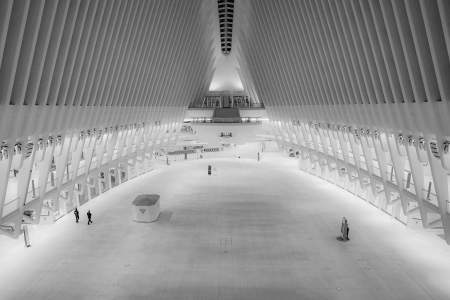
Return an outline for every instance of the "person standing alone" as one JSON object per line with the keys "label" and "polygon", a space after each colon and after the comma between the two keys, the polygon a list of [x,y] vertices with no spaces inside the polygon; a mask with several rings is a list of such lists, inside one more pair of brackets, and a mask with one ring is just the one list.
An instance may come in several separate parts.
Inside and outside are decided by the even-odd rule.
{"label": "person standing alone", "polygon": [[92,215],[89,209],[87,213],[88,221],[88,225],[92,223],[93,223],[91,219]]}
{"label": "person standing alone", "polygon": [[349,227],[347,219],[344,217],[343,216],[341,226],[342,240],[347,241],[349,240],[348,236],[349,232]]}
{"label": "person standing alone", "polygon": [[79,221],[79,212],[77,208],[75,208],[74,213],[76,221],[77,224]]}

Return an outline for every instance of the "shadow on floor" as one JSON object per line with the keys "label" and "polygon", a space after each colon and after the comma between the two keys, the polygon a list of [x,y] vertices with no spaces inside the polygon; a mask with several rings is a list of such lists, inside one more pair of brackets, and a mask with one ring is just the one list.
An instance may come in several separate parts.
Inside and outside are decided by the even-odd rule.
{"label": "shadow on floor", "polygon": [[344,242],[350,241],[350,239],[345,240],[340,236],[339,236],[335,238],[339,241]]}
{"label": "shadow on floor", "polygon": [[171,211],[165,210],[161,211],[161,212],[157,221],[160,224],[166,224],[170,223],[171,218],[173,214],[173,212]]}

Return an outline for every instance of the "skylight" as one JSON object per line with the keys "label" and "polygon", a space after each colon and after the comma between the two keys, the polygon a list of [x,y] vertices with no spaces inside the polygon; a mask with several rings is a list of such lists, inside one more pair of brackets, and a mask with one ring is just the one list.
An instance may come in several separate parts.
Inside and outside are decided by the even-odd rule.
{"label": "skylight", "polygon": [[233,17],[234,9],[234,0],[218,0],[219,27],[220,33],[221,49],[223,54],[227,55],[231,52],[232,42]]}

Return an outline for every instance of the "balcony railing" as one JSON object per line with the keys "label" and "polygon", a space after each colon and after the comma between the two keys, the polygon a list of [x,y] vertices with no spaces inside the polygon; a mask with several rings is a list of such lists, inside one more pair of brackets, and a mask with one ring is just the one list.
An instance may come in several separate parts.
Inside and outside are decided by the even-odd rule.
{"label": "balcony railing", "polygon": [[189,105],[188,109],[203,109],[226,108],[230,108],[251,109],[257,109],[255,108],[263,109],[264,107],[263,103],[255,102],[251,100],[249,96],[231,96],[216,95],[212,96],[206,96],[202,99],[198,101],[195,101]]}

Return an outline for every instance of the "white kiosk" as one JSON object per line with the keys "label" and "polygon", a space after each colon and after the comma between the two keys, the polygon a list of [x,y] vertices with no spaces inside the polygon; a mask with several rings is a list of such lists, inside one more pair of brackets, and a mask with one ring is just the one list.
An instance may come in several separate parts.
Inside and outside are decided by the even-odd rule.
{"label": "white kiosk", "polygon": [[139,222],[152,222],[157,220],[159,216],[160,212],[160,201],[159,203],[160,196],[156,194],[143,194],[145,195],[140,195],[132,202],[133,208],[133,217],[134,221]]}

